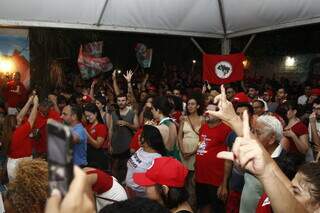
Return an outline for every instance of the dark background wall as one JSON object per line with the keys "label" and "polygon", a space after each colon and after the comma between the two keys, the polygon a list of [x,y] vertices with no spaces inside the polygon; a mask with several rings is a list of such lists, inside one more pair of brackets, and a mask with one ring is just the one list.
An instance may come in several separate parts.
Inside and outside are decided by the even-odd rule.
{"label": "dark background wall", "polygon": [[[32,75],[31,82],[32,86],[36,84],[44,90],[48,90],[49,77],[48,72],[50,63],[54,60],[61,61],[64,65],[64,72],[79,72],[77,66],[77,58],[80,45],[87,42],[104,40],[104,55],[109,57],[116,68],[124,69],[136,67],[136,60],[134,50],[134,45],[138,42],[144,43],[149,47],[153,48],[154,52],[151,70],[155,72],[161,71],[162,63],[175,64],[182,68],[180,70],[188,70],[191,65],[191,61],[194,59],[201,63],[201,54],[188,37],[142,34],[91,31],[81,30],[51,29],[38,28],[30,28],[29,35],[30,41],[31,75]],[[247,52],[247,56],[255,58],[267,57],[269,58],[295,54],[320,53],[319,37],[320,39],[320,25],[307,26],[257,34],[257,35]],[[220,39],[195,38],[207,53],[220,53]],[[246,36],[238,38],[232,39],[232,52],[238,52],[243,49],[250,36]],[[201,64],[198,63],[199,72],[201,72]]]}

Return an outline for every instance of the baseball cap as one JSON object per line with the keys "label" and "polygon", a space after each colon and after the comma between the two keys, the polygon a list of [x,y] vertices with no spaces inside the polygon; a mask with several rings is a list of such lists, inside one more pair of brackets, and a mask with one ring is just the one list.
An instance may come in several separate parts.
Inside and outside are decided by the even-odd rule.
{"label": "baseball cap", "polygon": [[82,98],[83,102],[88,103],[92,102],[92,98],[90,96],[86,95],[85,94]]}
{"label": "baseball cap", "polygon": [[241,92],[236,94],[235,93],[234,99],[235,101],[243,103],[249,103],[250,101],[249,97],[243,92]]}
{"label": "baseball cap", "polygon": [[150,168],[144,173],[137,173],[133,174],[133,179],[135,183],[141,186],[151,186],[157,184],[165,185],[171,187],[183,187],[185,183],[186,177],[188,173],[188,169],[181,163],[177,160],[173,158],[169,157],[159,157],[161,158],[156,158]]}

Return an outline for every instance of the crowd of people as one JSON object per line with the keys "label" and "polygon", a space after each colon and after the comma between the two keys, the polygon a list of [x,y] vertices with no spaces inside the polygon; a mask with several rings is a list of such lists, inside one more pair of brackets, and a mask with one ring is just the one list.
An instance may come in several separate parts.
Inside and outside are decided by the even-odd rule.
{"label": "crowd of people", "polygon": [[[114,71],[110,77],[101,76],[89,81],[84,81],[77,77],[65,80],[67,84],[62,88],[53,88],[51,92],[40,98],[38,89],[28,91],[20,81],[20,73],[15,73],[13,80],[7,82],[3,87],[1,95],[4,101],[0,108],[1,175],[2,195],[5,212],[45,212],[49,213],[68,212],[167,212],[180,213],[197,212],[204,213],[215,212],[242,213],[259,212],[320,212],[320,108],[320,81],[310,85],[307,83],[294,87],[286,80],[281,81],[261,79],[254,81],[248,79],[219,87],[202,81],[194,69],[189,73],[179,73],[175,66],[168,66],[163,73],[155,74],[136,70],[124,72]],[[72,133],[72,142],[74,170],[74,178],[65,197],[56,189],[48,194],[47,132],[46,125],[49,118],[69,126]]]}

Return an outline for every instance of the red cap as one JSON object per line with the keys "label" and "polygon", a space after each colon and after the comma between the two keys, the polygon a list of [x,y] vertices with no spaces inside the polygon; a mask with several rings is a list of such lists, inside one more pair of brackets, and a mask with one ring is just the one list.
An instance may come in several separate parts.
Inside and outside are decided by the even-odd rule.
{"label": "red cap", "polygon": [[83,96],[82,100],[83,98],[83,102],[88,103],[92,102],[92,98],[90,96],[86,95],[84,96]]}
{"label": "red cap", "polygon": [[150,168],[144,173],[137,173],[133,174],[133,179],[135,183],[141,186],[149,186],[157,184],[165,185],[171,187],[183,187],[185,183],[186,177],[188,173],[188,169],[181,163],[177,160],[173,158],[169,157],[159,157],[161,158],[156,158]]}
{"label": "red cap", "polygon": [[250,101],[249,97],[243,92],[241,92],[236,94],[235,93],[234,99],[235,101],[243,103],[249,103]]}
{"label": "red cap", "polygon": [[316,96],[320,96],[320,88],[315,88],[311,90],[311,94]]}

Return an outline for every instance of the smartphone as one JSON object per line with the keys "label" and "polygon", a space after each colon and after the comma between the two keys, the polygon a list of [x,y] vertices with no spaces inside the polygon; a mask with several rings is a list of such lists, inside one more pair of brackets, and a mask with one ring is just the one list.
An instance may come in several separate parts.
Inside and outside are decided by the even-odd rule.
{"label": "smartphone", "polygon": [[48,163],[49,169],[48,167],[49,173],[49,191],[50,195],[53,189],[58,189],[61,193],[63,197],[67,192],[70,184],[73,178],[73,164],[72,141],[72,136],[70,128],[64,125],[53,120],[48,120],[47,125],[47,130],[48,136],[47,140],[48,144]]}

